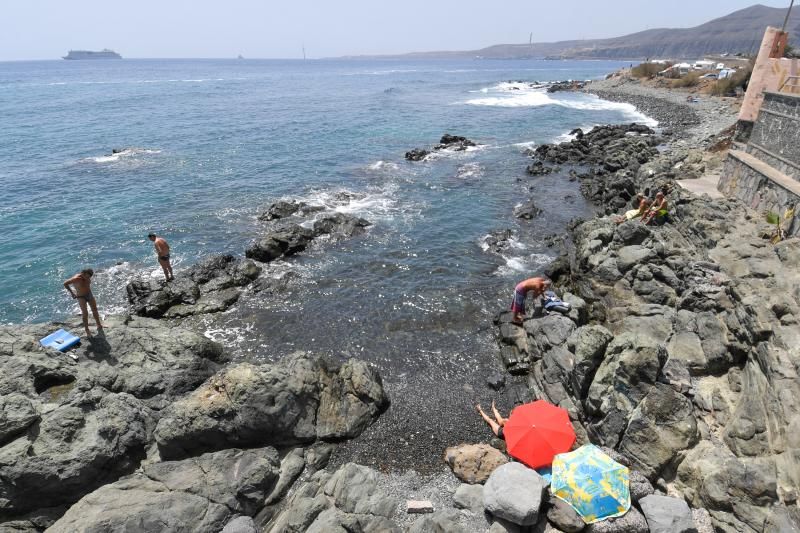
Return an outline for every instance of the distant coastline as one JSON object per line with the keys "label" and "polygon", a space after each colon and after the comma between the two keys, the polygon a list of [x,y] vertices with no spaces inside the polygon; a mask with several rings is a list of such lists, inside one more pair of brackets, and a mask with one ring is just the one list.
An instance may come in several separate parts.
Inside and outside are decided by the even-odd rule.
{"label": "distant coastline", "polygon": [[62,57],[62,59],[69,60],[94,60],[117,59],[122,59],[121,55],[114,51],[109,49],[104,49],[100,51],[74,50],[70,50],[67,55]]}

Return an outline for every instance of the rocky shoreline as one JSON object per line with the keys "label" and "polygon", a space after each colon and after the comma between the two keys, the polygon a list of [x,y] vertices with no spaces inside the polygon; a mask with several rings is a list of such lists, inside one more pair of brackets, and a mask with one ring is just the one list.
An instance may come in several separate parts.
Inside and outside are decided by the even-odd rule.
{"label": "rocky shoreline", "polygon": [[[136,279],[127,288],[132,314],[107,318],[107,333],[83,341],[73,360],[44,351],[37,341],[56,326],[78,328],[78,322],[0,327],[0,531],[186,531],[235,533],[325,531],[489,532],[774,532],[799,528],[800,450],[800,386],[794,361],[799,354],[800,241],[792,238],[774,247],[762,238],[765,225],[739,201],[699,198],[675,186],[674,180],[703,175],[708,162],[705,150],[733,118],[729,103],[711,100],[691,107],[674,94],[612,82],[584,88],[607,99],[631,103],[660,122],[661,132],[639,125],[600,126],[559,145],[542,145],[532,152],[528,180],[549,174],[580,181],[583,194],[598,205],[598,217],[569,224],[562,254],[547,270],[572,312],[531,317],[519,328],[505,311],[495,317],[499,359],[511,375],[481,376],[481,383],[516,403],[543,398],[568,410],[581,444],[591,442],[631,469],[632,509],[622,517],[586,526],[573,510],[552,496],[545,480],[505,455],[504,442],[494,439],[442,450],[442,472],[418,476],[412,464],[384,472],[334,458],[337,446],[370,446],[358,437],[387,410],[390,400],[378,371],[364,362],[343,356],[331,358],[301,351],[272,364],[231,363],[224,347],[193,331],[187,318],[228,310],[244,292],[280,291],[291,277],[263,277],[264,263],[301,253],[315,239],[343,240],[364,232],[370,222],[341,213],[323,213],[301,202],[276,202],[259,216],[265,228],[243,257],[212,256],[185,271],[171,284]],[[670,222],[660,227],[613,220],[638,192],[665,191],[671,206]],[[445,135],[434,150],[463,150],[475,144],[467,138]],[[423,517],[406,511],[407,499],[431,502]],[[532,218],[540,214],[532,201],[508,216]],[[511,234],[498,231],[486,245],[501,250]],[[405,156],[416,162],[428,154],[416,149]],[[423,421],[404,421],[409,428]]]}

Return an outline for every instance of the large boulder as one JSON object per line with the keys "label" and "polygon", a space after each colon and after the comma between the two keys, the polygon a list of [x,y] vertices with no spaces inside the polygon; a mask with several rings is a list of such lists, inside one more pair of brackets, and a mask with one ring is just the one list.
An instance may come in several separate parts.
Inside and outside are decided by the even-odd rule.
{"label": "large boulder", "polygon": [[333,441],[358,436],[388,405],[379,374],[365,363],[355,360],[340,364],[324,358],[295,354],[274,365],[255,365],[244,363],[230,367],[214,376],[192,393],[168,408],[156,428],[155,437],[163,457],[173,458],[235,446],[292,445],[312,442],[318,439]]}
{"label": "large boulder", "polygon": [[272,232],[268,233],[257,240],[248,247],[246,251],[246,257],[266,263],[282,257],[288,257],[305,250],[314,237],[313,231],[297,224],[291,224]]}
{"label": "large boulder", "polygon": [[255,280],[261,272],[261,268],[251,261],[228,255],[215,255],[204,259],[184,272],[178,274],[173,281],[167,282],[160,280],[135,279],[126,285],[126,293],[134,314],[153,318],[168,317],[180,317],[194,314],[224,311],[239,299],[240,289]]}
{"label": "large boulder", "polygon": [[655,384],[661,368],[666,360],[666,351],[663,345],[648,337],[624,332],[613,339],[607,348],[605,358],[597,370],[585,401],[585,407],[590,415],[597,420],[588,425],[590,430],[601,444],[615,447],[628,424],[628,419],[631,413]]}
{"label": "large boulder", "polygon": [[134,470],[145,456],[145,450],[148,443],[148,428],[153,424],[151,412],[139,400],[126,393],[115,394],[96,387],[85,392],[71,394],[70,401],[50,408],[41,418],[35,429],[0,448],[0,515],[15,515],[36,509],[72,503],[85,494]]}
{"label": "large boulder", "polygon": [[568,339],[568,347],[574,355],[574,364],[571,376],[573,389],[576,396],[581,398],[585,397],[596,370],[604,358],[607,346],[614,337],[605,327],[597,325],[590,325],[579,328],[572,333]]}
{"label": "large boulder", "polygon": [[488,512],[495,516],[521,526],[529,526],[537,523],[541,506],[547,483],[537,472],[519,463],[508,463],[496,469],[489,478],[484,487],[484,506]]}
{"label": "large boulder", "polygon": [[334,238],[340,238],[351,237],[359,233],[363,232],[365,228],[371,225],[371,223],[362,218],[342,213],[336,213],[325,215],[314,221],[313,228],[314,236],[328,235]]}
{"label": "large boulder", "polygon": [[256,521],[265,533],[297,533],[314,532],[325,533],[333,531],[393,532],[400,533],[400,528],[389,519],[394,515],[399,502],[381,488],[383,482],[381,474],[364,466],[349,463],[344,465],[332,474],[325,471],[318,471],[306,481],[295,488],[279,513],[265,521],[261,520],[261,515],[256,517]]}
{"label": "large boulder", "polygon": [[76,359],[42,348],[38,341],[57,327],[78,332],[81,327],[80,318],[61,324],[42,324],[0,327],[0,394],[5,438],[0,443],[0,514],[7,516],[47,507],[69,504],[103,484],[112,482],[135,469],[146,454],[153,428],[162,409],[178,397],[195,388],[217,371],[225,357],[221,346],[190,330],[153,319],[111,315],[105,319],[106,328],[103,334],[88,338],[70,352]]}
{"label": "large boulder", "polygon": [[650,533],[693,533],[695,528],[691,510],[685,501],[681,499],[653,494],[641,499],[639,503],[648,525]]}
{"label": "large boulder", "polygon": [[220,531],[233,514],[253,514],[261,505],[277,479],[278,455],[272,448],[245,450],[231,449],[181,461],[156,463],[146,466],[142,472],[102,487],[86,496],[73,506],[48,530],[57,533],[71,533],[79,531],[102,531],[112,533],[134,531]]}
{"label": "large boulder", "polygon": [[462,444],[457,446],[448,448],[445,453],[445,461],[451,468],[456,477],[465,483],[472,484],[483,483],[487,480],[494,470],[508,462],[506,456],[495,448],[486,444]]}
{"label": "large boulder", "polygon": [[652,480],[657,479],[663,469],[678,457],[680,452],[692,446],[699,438],[697,425],[692,404],[687,398],[666,384],[656,383],[631,414],[629,423],[617,449],[631,459],[632,466]]}
{"label": "large boulder", "polygon": [[631,506],[627,513],[619,517],[611,518],[597,522],[588,525],[584,531],[587,533],[649,533],[648,525],[645,518],[635,507]]}

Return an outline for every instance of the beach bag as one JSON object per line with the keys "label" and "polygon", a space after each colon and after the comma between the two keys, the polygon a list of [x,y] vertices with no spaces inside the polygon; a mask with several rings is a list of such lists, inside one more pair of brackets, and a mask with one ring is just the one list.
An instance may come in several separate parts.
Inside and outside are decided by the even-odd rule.
{"label": "beach bag", "polygon": [[546,291],[543,296],[544,305],[543,306],[546,311],[551,312],[557,312],[565,314],[571,310],[571,305],[557,297],[553,291]]}

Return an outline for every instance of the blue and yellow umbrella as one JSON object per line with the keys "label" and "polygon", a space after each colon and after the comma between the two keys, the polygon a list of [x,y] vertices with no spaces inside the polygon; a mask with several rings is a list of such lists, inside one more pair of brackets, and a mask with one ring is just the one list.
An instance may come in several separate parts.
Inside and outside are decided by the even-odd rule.
{"label": "blue and yellow umbrella", "polygon": [[553,494],[573,507],[587,524],[613,517],[624,515],[630,509],[629,469],[616,462],[594,445],[587,444],[572,452],[555,455],[552,465],[551,490]]}

